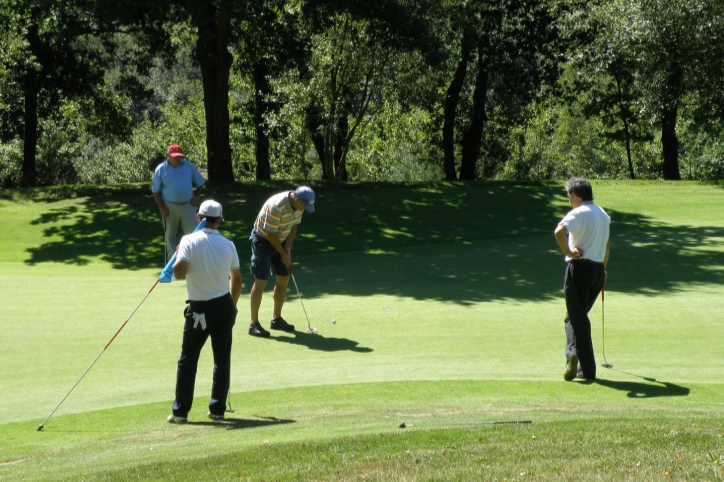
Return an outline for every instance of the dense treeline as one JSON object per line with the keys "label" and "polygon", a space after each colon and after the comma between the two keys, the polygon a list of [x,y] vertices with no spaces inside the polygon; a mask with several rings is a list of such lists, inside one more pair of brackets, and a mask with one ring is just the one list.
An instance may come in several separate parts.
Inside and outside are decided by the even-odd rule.
{"label": "dense treeline", "polygon": [[615,178],[714,179],[724,178],[724,148],[720,144],[724,115],[724,0],[156,0],[0,0],[0,186],[147,181],[169,143],[182,143],[188,156],[215,182],[245,179],[407,180],[546,179],[578,175]]}

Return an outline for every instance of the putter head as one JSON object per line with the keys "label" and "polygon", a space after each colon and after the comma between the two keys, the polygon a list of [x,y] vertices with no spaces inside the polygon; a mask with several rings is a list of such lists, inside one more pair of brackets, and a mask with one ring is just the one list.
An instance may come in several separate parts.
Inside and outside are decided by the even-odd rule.
{"label": "putter head", "polygon": [[605,368],[613,368],[613,365],[606,363],[605,363],[601,365]]}
{"label": "putter head", "polygon": [[317,329],[313,327],[308,327],[307,330],[307,332],[312,333],[316,333],[317,331]]}

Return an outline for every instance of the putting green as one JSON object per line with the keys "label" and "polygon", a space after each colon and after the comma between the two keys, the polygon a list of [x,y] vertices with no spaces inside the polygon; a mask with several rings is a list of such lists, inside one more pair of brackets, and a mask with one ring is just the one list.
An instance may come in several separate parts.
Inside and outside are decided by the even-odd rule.
{"label": "putting green", "polygon": [[[626,417],[641,410],[721,415],[722,374],[721,337],[724,323],[718,315],[724,293],[724,189],[716,184],[608,181],[593,183],[596,200],[612,217],[612,249],[605,303],[605,356],[613,368],[604,370],[600,299],[591,312],[600,384],[563,383],[564,349],[562,282],[564,263],[551,232],[567,209],[560,183],[525,184],[317,186],[318,212],[305,215],[294,251],[295,273],[315,335],[306,333],[306,318],[292,284],[284,310],[285,318],[297,326],[296,334],[274,333],[270,340],[247,337],[249,287],[247,230],[262,200],[281,186],[246,187],[210,193],[222,202],[228,219],[221,230],[235,242],[242,260],[244,284],[232,353],[232,404],[240,419],[261,421],[242,426],[251,437],[231,441],[218,431],[196,426],[181,429],[164,424],[173,396],[185,296],[184,281],[158,286],[50,421],[39,441],[24,436],[47,416],[152,287],[161,268],[163,246],[154,207],[139,201],[137,192],[66,196],[67,192],[49,190],[45,197],[14,191],[0,198],[0,212],[13,228],[0,232],[0,289],[7,304],[0,314],[0,362],[3,372],[0,420],[21,449],[2,449],[0,463],[29,457],[39,479],[50,472],[38,465],[56,440],[73,439],[91,471],[112,453],[122,464],[177,456],[194,439],[199,455],[242,448],[262,440],[287,441],[369,432],[408,423],[492,418],[554,420],[563,416]],[[204,420],[213,364],[208,346],[200,359],[192,421]],[[63,453],[51,466],[70,472],[77,459]],[[143,433],[149,433],[167,452],[163,456],[149,451]],[[118,433],[98,437],[111,445],[94,450],[94,429]],[[271,293],[267,292],[262,305],[262,320],[271,316]],[[15,476],[24,469],[10,465],[0,471]],[[263,423],[265,416],[295,423]]]}

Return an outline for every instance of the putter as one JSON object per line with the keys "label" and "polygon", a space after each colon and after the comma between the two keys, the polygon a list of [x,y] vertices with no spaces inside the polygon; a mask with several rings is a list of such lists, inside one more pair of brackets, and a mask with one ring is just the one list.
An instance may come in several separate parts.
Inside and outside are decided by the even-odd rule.
{"label": "putter", "polygon": [[167,223],[166,219],[162,217],[162,221],[164,230],[164,266],[168,261],[168,251],[166,239]]}
{"label": "putter", "polygon": [[227,402],[228,408],[224,411],[227,413],[235,413],[235,410],[232,408],[230,398],[230,389],[227,395]]}
{"label": "putter", "polygon": [[303,308],[308,325],[307,332],[312,333],[316,333],[318,329],[311,327],[307,313],[305,308],[303,304],[302,298],[295,279],[293,272],[290,272],[291,276],[295,286],[298,296]]}
{"label": "putter", "polygon": [[159,282],[160,279],[156,281],[148,292],[109,341],[92,362],[62,399],[44,421],[37,427],[37,431],[41,431],[44,427],[45,424],[52,416],[89,371],[98,360],[125,326],[147,298]]}
{"label": "putter", "polygon": [[[532,420],[510,420],[508,421],[485,421],[463,422],[442,423],[436,424],[422,424],[417,426],[441,427],[448,426],[473,425],[487,425],[510,424],[529,424],[533,423]],[[412,424],[407,424],[403,421],[397,428],[404,428],[416,426]]]}
{"label": "putter", "polygon": [[605,310],[604,306],[605,294],[605,285],[601,291],[601,295],[602,317],[602,351],[604,359],[604,363],[602,366],[606,368],[613,368],[613,365],[608,363],[606,359],[605,352]]}

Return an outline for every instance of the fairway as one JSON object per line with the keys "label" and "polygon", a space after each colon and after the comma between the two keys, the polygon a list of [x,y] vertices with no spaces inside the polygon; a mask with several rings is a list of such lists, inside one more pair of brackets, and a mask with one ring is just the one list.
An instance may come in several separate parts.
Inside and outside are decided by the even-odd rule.
{"label": "fairway", "polygon": [[[235,412],[222,424],[206,419],[212,367],[210,344],[202,352],[189,425],[169,426],[186,295],[184,281],[157,285],[121,333],[39,433],[37,429],[155,283],[164,261],[163,231],[147,186],[0,191],[0,213],[6,222],[0,237],[0,289],[5,305],[0,314],[0,480],[513,480],[720,480],[724,462],[724,317],[724,185],[681,182],[593,181],[595,201],[611,215],[611,253],[605,297],[605,358],[614,367],[603,369],[602,307],[599,299],[590,313],[599,379],[596,383],[564,382],[565,351],[563,284],[564,262],[552,232],[568,208],[562,183],[315,184],[317,212],[304,215],[294,250],[294,272],[314,334],[306,333],[306,316],[291,282],[283,317],[298,328],[294,334],[275,332],[267,339],[249,338],[249,231],[259,208],[268,195],[291,186],[278,183],[210,187],[206,195],[223,203],[225,221],[219,228],[238,248],[244,285],[234,335],[230,402]],[[261,309],[261,322],[268,329],[272,299],[268,288]],[[525,420],[533,424],[486,425],[479,422]]]}

